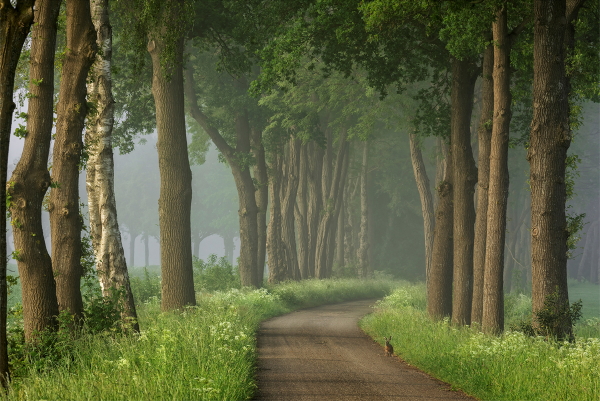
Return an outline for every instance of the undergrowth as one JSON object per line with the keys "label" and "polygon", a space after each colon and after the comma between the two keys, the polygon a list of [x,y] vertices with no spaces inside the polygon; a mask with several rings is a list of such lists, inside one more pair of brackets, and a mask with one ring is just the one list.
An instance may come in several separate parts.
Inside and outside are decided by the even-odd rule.
{"label": "undergrowth", "polygon": [[[44,359],[46,363],[41,366],[29,363],[22,364],[18,375],[14,377],[7,394],[0,395],[0,399],[19,400],[47,400],[54,399],[77,400],[235,400],[251,399],[255,389],[254,370],[256,359],[255,335],[259,322],[267,318],[301,308],[362,298],[379,298],[391,292],[392,287],[398,284],[385,280],[366,281],[346,279],[342,280],[312,280],[285,283],[256,290],[244,289],[210,292],[204,291],[197,293],[197,305],[178,312],[160,312],[160,300],[154,291],[143,304],[137,306],[141,333],[136,335],[127,335],[109,329],[92,335],[84,330],[76,336],[68,336],[65,330],[62,337],[54,337],[54,343],[38,351],[57,351]],[[146,284],[153,284],[150,275]]]}
{"label": "undergrowth", "polygon": [[[577,337],[575,343],[552,341],[543,336],[531,337],[521,332],[508,330],[499,337],[486,335],[471,327],[455,327],[447,320],[435,322],[428,318],[425,307],[425,289],[423,285],[413,285],[400,287],[379,303],[375,313],[364,318],[360,325],[368,334],[382,342],[383,337],[392,335],[395,340],[393,344],[396,354],[409,363],[458,388],[483,400],[600,400],[600,338],[582,337],[597,330],[597,321],[588,319],[575,327]],[[506,310],[507,321],[519,321],[529,312],[525,306],[532,301],[526,296],[512,294]]]}

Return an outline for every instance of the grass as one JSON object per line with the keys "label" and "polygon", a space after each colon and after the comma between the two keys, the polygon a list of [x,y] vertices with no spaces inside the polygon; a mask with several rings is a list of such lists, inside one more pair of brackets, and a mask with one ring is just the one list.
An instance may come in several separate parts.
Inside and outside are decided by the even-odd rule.
{"label": "grass", "polygon": [[[453,327],[448,321],[434,322],[427,317],[425,310],[425,290],[423,284],[399,288],[379,303],[377,312],[361,320],[361,326],[368,334],[382,342],[384,336],[393,335],[395,352],[408,362],[444,381],[482,400],[600,400],[600,339],[581,337],[587,322],[583,322],[577,329],[578,336],[576,344],[547,342],[544,338],[532,338],[518,332],[506,331],[501,337],[487,336],[470,327]],[[508,311],[507,321],[513,319],[513,314],[522,314],[526,297],[520,296]]]}
{"label": "grass", "polygon": [[343,280],[312,280],[282,284],[258,290],[232,290],[225,292],[199,293],[198,305],[181,312],[161,313],[158,298],[152,298],[139,307],[140,334],[127,336],[115,334],[85,335],[69,341],[64,357],[51,360],[45,368],[33,367],[22,377],[14,378],[8,393],[0,395],[3,399],[14,400],[235,400],[251,399],[255,389],[254,370],[256,359],[255,333],[261,320],[297,309],[323,304],[363,298],[377,298],[389,293],[396,284],[386,280],[365,281],[347,279]]}

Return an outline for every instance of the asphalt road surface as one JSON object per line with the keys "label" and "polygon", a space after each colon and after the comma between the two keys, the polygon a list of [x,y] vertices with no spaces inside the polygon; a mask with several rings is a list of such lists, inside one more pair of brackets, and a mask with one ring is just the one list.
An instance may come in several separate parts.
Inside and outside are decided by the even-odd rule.
{"label": "asphalt road surface", "polygon": [[378,400],[475,400],[459,392],[451,391],[449,386],[404,363],[396,356],[386,357],[382,346],[375,342],[358,328],[357,323],[360,318],[371,311],[372,300],[342,303],[298,311],[263,322],[258,334],[258,351],[259,355],[257,375],[258,389],[255,400],[295,401],[300,400],[344,400],[351,401]]}

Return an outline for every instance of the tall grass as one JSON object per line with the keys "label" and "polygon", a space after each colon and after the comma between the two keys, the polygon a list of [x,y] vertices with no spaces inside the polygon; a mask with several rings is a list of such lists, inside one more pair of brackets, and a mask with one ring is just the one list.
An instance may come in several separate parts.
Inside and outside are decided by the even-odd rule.
{"label": "tall grass", "polygon": [[151,298],[139,308],[140,334],[127,336],[118,334],[84,335],[71,341],[67,355],[43,368],[32,366],[24,376],[15,378],[7,394],[0,395],[3,399],[16,400],[241,400],[251,398],[255,390],[254,371],[256,360],[255,332],[261,320],[300,308],[354,299],[381,297],[390,292],[394,284],[389,281],[331,280],[312,280],[285,284],[257,290],[231,290],[226,292],[198,293],[198,305],[179,312],[161,313],[158,298]]}
{"label": "tall grass", "polygon": [[[577,328],[578,337],[575,344],[550,342],[541,337],[534,338],[509,330],[499,337],[485,335],[473,328],[452,326],[448,321],[434,322],[427,317],[425,310],[425,290],[423,284],[399,288],[379,303],[376,313],[365,317],[361,322],[361,326],[367,333],[381,341],[384,336],[393,335],[395,352],[405,360],[438,378],[483,400],[600,400],[600,339],[580,337],[582,333],[594,331],[586,321]],[[514,320],[526,311],[523,305],[531,302],[526,297],[520,296],[512,300],[506,320]]]}

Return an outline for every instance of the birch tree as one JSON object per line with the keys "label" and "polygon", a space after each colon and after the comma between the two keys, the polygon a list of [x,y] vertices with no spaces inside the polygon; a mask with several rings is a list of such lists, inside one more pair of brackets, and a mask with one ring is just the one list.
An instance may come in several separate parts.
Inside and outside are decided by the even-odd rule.
{"label": "birch tree", "polygon": [[114,102],[112,92],[112,77],[111,73],[112,57],[112,28],[109,20],[108,0],[90,0],[92,19],[96,32],[99,51],[92,68],[90,83],[88,85],[88,99],[95,104],[96,112],[86,131],[85,140],[88,159],[86,166],[86,184],[88,196],[90,231],[99,279],[103,296],[109,297],[114,290],[122,291],[123,320],[132,325],[135,331],[140,331],[128,274],[118,221],[114,189],[114,167],[112,137],[114,118]]}

